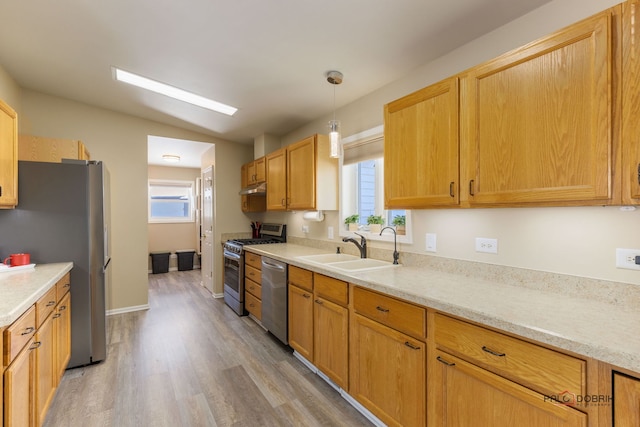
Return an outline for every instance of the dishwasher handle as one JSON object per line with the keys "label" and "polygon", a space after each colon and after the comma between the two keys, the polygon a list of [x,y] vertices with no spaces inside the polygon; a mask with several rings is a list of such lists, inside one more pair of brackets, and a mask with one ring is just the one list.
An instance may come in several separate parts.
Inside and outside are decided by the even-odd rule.
{"label": "dishwasher handle", "polygon": [[262,260],[262,266],[265,267],[282,271],[286,268],[285,267],[281,265],[270,263],[266,261]]}

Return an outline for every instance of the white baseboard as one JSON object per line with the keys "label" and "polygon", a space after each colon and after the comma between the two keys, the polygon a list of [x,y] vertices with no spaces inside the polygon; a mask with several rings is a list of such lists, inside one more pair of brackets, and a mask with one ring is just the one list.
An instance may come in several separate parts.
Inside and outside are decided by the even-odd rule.
{"label": "white baseboard", "polygon": [[109,316],[113,315],[126,313],[140,311],[149,310],[150,306],[148,304],[144,304],[146,305],[133,306],[116,309],[106,311],[106,315]]}
{"label": "white baseboard", "polygon": [[294,350],[292,355],[296,358],[314,373],[318,375],[333,388],[353,407],[357,410],[375,426],[378,427],[387,427],[386,424],[379,419],[354,398],[336,384],[322,372],[318,370],[316,366]]}

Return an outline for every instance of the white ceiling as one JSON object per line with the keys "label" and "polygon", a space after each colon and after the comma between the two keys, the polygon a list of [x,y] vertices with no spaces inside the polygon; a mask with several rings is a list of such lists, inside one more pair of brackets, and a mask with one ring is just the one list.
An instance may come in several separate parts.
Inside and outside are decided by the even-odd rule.
{"label": "white ceiling", "polygon": [[[22,87],[169,124],[240,143],[250,144],[256,136],[266,133],[280,136],[331,112],[333,108],[333,87],[325,80],[325,72],[334,69],[344,73],[344,82],[336,89],[336,104],[338,108],[404,76],[419,66],[549,1],[545,0],[264,0],[112,0],[108,1],[70,0],[41,1],[8,0],[0,2],[0,64]],[[238,107],[239,111],[231,118],[112,80],[112,65]]]}

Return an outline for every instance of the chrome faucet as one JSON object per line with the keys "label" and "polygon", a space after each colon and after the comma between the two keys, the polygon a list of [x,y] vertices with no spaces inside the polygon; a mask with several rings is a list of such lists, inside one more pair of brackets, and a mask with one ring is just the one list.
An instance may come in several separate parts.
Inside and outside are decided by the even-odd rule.
{"label": "chrome faucet", "polygon": [[389,229],[393,231],[394,235],[394,245],[393,260],[393,264],[396,265],[398,264],[399,254],[397,250],[397,235],[396,231],[393,227],[387,226],[383,228],[382,228],[380,232],[380,236],[385,229]]}
{"label": "chrome faucet", "polygon": [[360,257],[362,258],[366,258],[367,256],[367,247],[366,238],[362,235],[357,233],[353,233],[361,237],[361,239],[359,243],[353,238],[352,237],[348,237],[342,238],[343,242],[351,242],[355,244],[359,250],[360,252]]}

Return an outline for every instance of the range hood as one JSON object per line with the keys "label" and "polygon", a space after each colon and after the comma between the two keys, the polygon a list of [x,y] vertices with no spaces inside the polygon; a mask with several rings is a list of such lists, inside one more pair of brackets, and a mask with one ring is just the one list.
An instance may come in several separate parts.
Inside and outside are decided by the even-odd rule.
{"label": "range hood", "polygon": [[241,195],[266,195],[266,182],[261,182],[263,183],[254,184],[242,189],[239,193]]}

